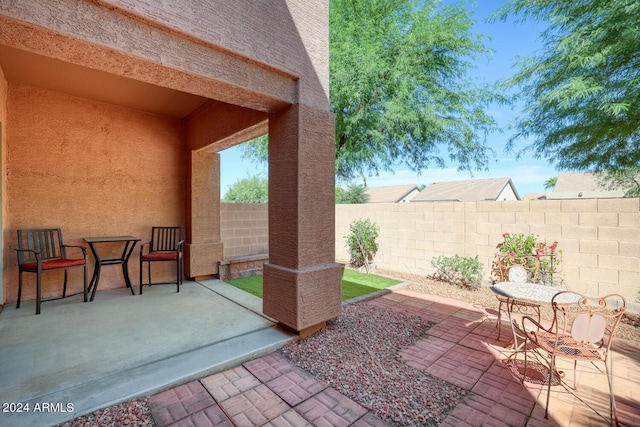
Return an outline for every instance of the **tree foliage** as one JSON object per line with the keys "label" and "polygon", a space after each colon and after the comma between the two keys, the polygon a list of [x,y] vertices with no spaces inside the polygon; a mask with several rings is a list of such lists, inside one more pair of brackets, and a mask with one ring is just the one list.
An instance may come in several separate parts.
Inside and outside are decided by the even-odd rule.
{"label": "tree foliage", "polygon": [[523,115],[515,123],[516,133],[508,145],[513,150],[517,140],[532,138],[534,142],[517,152],[532,151],[535,157],[548,159],[562,169],[601,171],[638,167],[640,163],[640,28],[637,21],[640,14],[640,0],[511,0],[500,8],[492,19],[505,19],[510,15],[519,15],[523,19],[531,19],[548,24],[548,28],[540,35],[544,48],[534,56],[520,60],[518,74],[504,83],[509,87],[521,89],[517,96],[526,102]]}
{"label": "tree foliage", "polygon": [[349,185],[346,190],[340,187],[336,187],[336,204],[359,204],[366,203],[369,199],[369,195],[366,190],[366,187],[362,185]]}
{"label": "tree foliage", "polygon": [[231,187],[230,187],[222,201],[228,203],[268,203],[268,180],[257,176],[253,176],[236,181]]}
{"label": "tree foliage", "polygon": [[558,177],[549,177],[544,183],[544,188],[553,190],[555,187],[556,186]]}
{"label": "tree foliage", "polygon": [[[488,104],[501,99],[488,88],[473,85],[467,77],[475,58],[489,53],[484,47],[482,38],[471,33],[474,22],[470,11],[461,4],[445,5],[436,0],[330,0],[330,107],[336,118],[336,175],[346,181],[383,171],[389,171],[402,162],[417,172],[434,166],[443,168],[449,160],[461,170],[484,170],[494,152],[483,143],[486,133],[495,129],[497,123],[483,111]],[[263,140],[246,145],[245,156],[259,160],[266,160],[266,144]]]}
{"label": "tree foliage", "polygon": [[254,161],[258,163],[264,163],[268,162],[268,135],[264,135],[259,137],[252,140],[246,142],[242,145],[243,151],[242,155],[243,157]]}
{"label": "tree foliage", "polygon": [[443,5],[440,1],[388,0],[330,0],[330,83],[331,107],[336,116],[336,172],[339,177],[351,178],[390,169],[401,161],[417,172],[432,166],[444,167],[447,157],[462,170],[485,169],[491,152],[484,144],[482,136],[496,125],[493,119],[484,113],[484,106],[498,98],[488,90],[471,86],[466,73],[472,68],[471,60],[486,52],[481,38],[469,32],[474,23],[469,11],[461,4]]}
{"label": "tree foliage", "polygon": [[625,192],[624,197],[640,197],[640,167],[635,167],[602,172],[596,175],[598,183],[609,190],[624,190]]}

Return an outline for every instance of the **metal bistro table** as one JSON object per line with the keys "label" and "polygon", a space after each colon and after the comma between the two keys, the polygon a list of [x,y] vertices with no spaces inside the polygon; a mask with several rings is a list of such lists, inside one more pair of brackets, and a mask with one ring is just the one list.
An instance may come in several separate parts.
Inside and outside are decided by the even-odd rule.
{"label": "metal bistro table", "polygon": [[[491,287],[493,292],[508,299],[507,304],[507,311],[514,338],[514,349],[518,351],[522,344],[518,345],[518,337],[522,338],[517,331],[512,318],[513,309],[520,312],[530,307],[537,305],[550,305],[554,295],[567,289],[541,284],[525,282],[511,282],[510,281],[497,283]],[[560,302],[573,302],[568,300]]]}
{"label": "metal bistro table", "polygon": [[[126,287],[131,290],[132,295],[135,295],[130,279],[128,271],[128,261],[136,245],[140,238],[129,236],[107,236],[105,237],[87,237],[83,239],[89,246],[95,260],[94,272],[90,282],[88,290],[91,294],[90,301],[93,301],[98,285],[102,265],[122,265],[122,269]],[[121,256],[117,258],[101,258],[96,248],[96,245],[106,243],[124,243],[124,247]]]}

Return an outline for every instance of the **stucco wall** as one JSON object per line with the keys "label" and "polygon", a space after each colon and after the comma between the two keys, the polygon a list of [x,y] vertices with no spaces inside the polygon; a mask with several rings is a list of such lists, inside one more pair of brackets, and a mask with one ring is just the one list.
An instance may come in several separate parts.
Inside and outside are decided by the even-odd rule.
{"label": "stucco wall", "polygon": [[328,1],[270,0],[238,0],[231,2],[225,0],[197,1],[172,0],[161,2],[148,0],[104,0],[99,3],[116,5],[121,13],[131,13],[189,35],[200,40],[269,65],[288,74],[308,77],[299,81],[299,102],[321,109],[328,109],[329,83],[328,44]]}
{"label": "stucco wall", "polygon": [[[328,54],[328,1],[301,2],[297,0],[241,0],[230,2],[224,0],[198,1],[171,0],[162,2],[152,1],[115,0],[107,1],[45,0],[37,1],[17,0],[1,6],[2,14],[17,21],[6,20],[0,27],[0,42],[81,65],[148,82],[263,111],[275,111],[290,103],[298,102],[323,110],[328,110],[329,77]],[[38,41],[29,40],[29,36],[37,35]]]}
{"label": "stucco wall", "polygon": [[[63,224],[68,241],[94,234],[140,234],[141,228],[160,222],[148,217],[164,211],[162,223],[174,218],[184,219],[187,238],[185,245],[185,272],[191,277],[204,277],[217,273],[214,262],[223,254],[219,233],[217,202],[216,152],[266,129],[267,118],[271,136],[270,161],[288,167],[272,168],[276,197],[271,198],[271,265],[265,271],[265,312],[298,332],[314,327],[340,314],[339,269],[333,258],[334,213],[332,192],[313,192],[319,188],[333,188],[334,116],[329,111],[328,0],[305,2],[297,0],[181,1],[82,0],[0,1],[0,50],[0,63],[14,88],[9,108],[10,158],[6,167],[9,192],[2,198],[10,213],[4,233],[13,236],[16,228]],[[137,102],[129,88],[157,94],[168,104],[177,96],[185,102],[183,108],[168,109]],[[123,106],[175,116],[191,123],[186,140],[197,144],[185,145],[184,131],[179,122],[129,110]],[[208,132],[213,122],[225,122],[224,131],[214,135]],[[208,98],[207,118],[192,113]],[[173,168],[174,151],[180,145],[180,168]],[[38,155],[38,175],[31,172],[29,161]],[[171,151],[157,158],[145,159],[165,150]],[[53,72],[52,68],[70,70],[69,74]],[[12,301],[16,290],[5,295]],[[47,89],[68,95],[52,95]],[[162,205],[146,203],[162,199]]]}
{"label": "stucco wall", "polygon": [[[6,164],[6,129],[7,107],[7,97],[8,85],[1,67],[0,68],[0,170],[4,170],[3,166]],[[6,207],[3,202],[0,211],[0,222],[3,231],[5,228],[5,211]],[[0,179],[0,199],[4,201],[4,195],[6,192],[6,179]],[[5,251],[4,240],[5,242],[4,233],[0,233],[0,258],[4,258]],[[0,277],[0,305],[3,301],[4,289],[4,277]]]}
{"label": "stucco wall", "polygon": [[[62,227],[65,243],[83,245],[83,236],[134,235],[148,242],[151,225],[184,225],[185,139],[183,124],[178,120],[27,86],[9,84],[8,99],[8,124],[5,129],[9,141],[4,172],[7,184],[5,200],[5,238],[8,248],[16,248],[16,229]],[[8,302],[16,301],[18,276],[15,250],[7,250],[4,255],[5,296]],[[120,266],[107,266],[102,269],[99,289],[123,287],[122,274]],[[49,273],[44,288],[45,297],[57,293],[62,283],[61,274]],[[27,274],[22,299],[33,299],[35,295],[34,274]],[[137,248],[129,265],[133,283],[138,284]],[[71,292],[81,291],[81,272],[71,272]],[[167,272],[168,266],[159,265],[153,269],[161,280]],[[93,258],[89,252],[91,278]]]}

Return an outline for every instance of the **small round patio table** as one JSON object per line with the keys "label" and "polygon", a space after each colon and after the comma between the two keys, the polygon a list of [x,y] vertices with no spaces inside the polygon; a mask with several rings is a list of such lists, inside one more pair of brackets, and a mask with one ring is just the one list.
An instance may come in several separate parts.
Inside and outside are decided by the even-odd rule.
{"label": "small round patio table", "polygon": [[[525,342],[518,343],[518,338],[524,341],[523,331],[519,331],[514,323],[512,316],[513,312],[518,312],[526,314],[528,309],[535,312],[540,323],[540,316],[539,305],[550,305],[553,298],[558,292],[565,291],[563,288],[536,283],[507,281],[497,283],[491,287],[492,291],[498,295],[507,298],[507,312],[514,339],[513,346],[517,352]],[[555,300],[559,303],[575,303],[577,300],[577,296],[570,294],[566,294]]]}
{"label": "small round patio table", "polygon": [[[559,292],[566,290],[558,287],[541,284],[524,282],[508,282],[499,282],[492,286],[493,292],[509,299],[518,300],[542,304],[551,304],[552,297]],[[569,295],[568,295],[559,302],[573,302]]]}

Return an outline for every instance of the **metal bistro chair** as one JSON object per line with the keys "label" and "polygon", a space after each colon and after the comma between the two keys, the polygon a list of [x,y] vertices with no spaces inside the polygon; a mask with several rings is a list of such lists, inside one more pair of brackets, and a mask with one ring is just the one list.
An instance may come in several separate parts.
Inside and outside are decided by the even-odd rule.
{"label": "metal bistro chair", "polygon": [[[151,263],[156,262],[172,262],[176,263],[176,280],[177,292],[180,292],[180,287],[182,283],[183,269],[183,242],[181,232],[181,227],[161,227],[153,226],[151,241],[142,244],[140,250],[140,293],[142,296],[143,290],[143,266],[146,262],[148,266],[148,285],[152,286],[151,275]],[[150,247],[147,254],[143,254],[146,246]]]}
{"label": "metal bistro chair", "polygon": [[[616,329],[626,309],[626,301],[621,295],[613,294],[602,297],[587,297],[571,291],[561,291],[554,295],[552,302],[554,317],[552,325],[548,330],[530,317],[523,317],[522,328],[526,331],[525,340],[525,371],[522,379],[526,378],[527,362],[527,353],[533,350],[549,361],[549,373],[546,380],[548,385],[545,413],[547,419],[550,396],[552,374],[561,380],[563,374],[556,371],[556,358],[572,360],[574,365],[573,382],[573,389],[576,390],[576,371],[578,361],[587,361],[597,368],[596,362],[603,362],[605,369],[605,373],[598,367],[598,372],[606,374],[608,382],[610,398],[610,412],[611,422],[618,425],[618,421],[613,386],[613,366],[610,350],[616,335]],[[538,327],[537,331],[527,330],[526,323],[530,323]]]}
{"label": "metal bistro chair", "polygon": [[[510,312],[517,311],[523,313],[527,313],[529,310],[534,312],[537,316],[539,322],[540,320],[540,305],[535,303],[524,301],[510,299],[504,296],[495,295],[499,302],[498,313],[498,319],[497,326],[499,330],[498,339],[500,341],[502,321],[502,313],[508,314]],[[535,272],[531,275],[525,266],[521,264],[516,264],[507,267],[507,280],[510,282],[523,283],[527,283],[531,277],[535,277]],[[514,341],[514,348],[518,347],[517,342]]]}
{"label": "metal bistro chair", "polygon": [[[67,270],[75,268],[84,268],[84,302],[87,302],[87,256],[85,247],[63,244],[61,229],[17,229],[18,243],[17,255],[19,268],[19,283],[16,308],[20,307],[22,288],[22,273],[27,272],[36,274],[36,314],[40,314],[42,298],[42,274],[47,272],[64,270],[64,281],[62,298],[66,297],[67,283]],[[76,248],[82,251],[82,258],[67,258],[66,248]]]}

